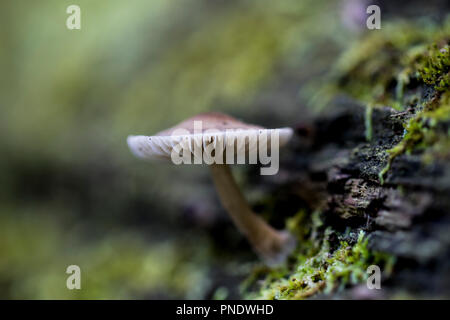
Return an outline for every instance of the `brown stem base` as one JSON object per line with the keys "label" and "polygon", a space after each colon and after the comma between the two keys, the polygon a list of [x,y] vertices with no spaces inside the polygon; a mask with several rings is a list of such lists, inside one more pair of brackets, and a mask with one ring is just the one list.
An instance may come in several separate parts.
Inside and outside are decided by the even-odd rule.
{"label": "brown stem base", "polygon": [[239,189],[231,173],[229,166],[225,164],[212,164],[210,167],[216,189],[223,205],[240,231],[245,235],[257,253],[264,259],[266,263],[273,265],[283,262],[295,247],[296,243],[295,238],[286,231],[278,231],[273,228],[251,210]]}

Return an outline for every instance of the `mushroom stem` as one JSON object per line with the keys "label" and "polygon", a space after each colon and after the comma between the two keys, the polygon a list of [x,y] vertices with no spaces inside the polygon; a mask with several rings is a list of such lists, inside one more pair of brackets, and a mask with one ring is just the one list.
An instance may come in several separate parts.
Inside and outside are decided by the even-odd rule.
{"label": "mushroom stem", "polygon": [[269,264],[273,265],[283,262],[295,247],[296,242],[293,236],[286,231],[279,231],[273,228],[251,210],[248,204],[239,189],[231,173],[229,166],[225,164],[213,164],[209,166],[210,168],[215,186],[222,204],[238,228],[247,238],[257,253]]}

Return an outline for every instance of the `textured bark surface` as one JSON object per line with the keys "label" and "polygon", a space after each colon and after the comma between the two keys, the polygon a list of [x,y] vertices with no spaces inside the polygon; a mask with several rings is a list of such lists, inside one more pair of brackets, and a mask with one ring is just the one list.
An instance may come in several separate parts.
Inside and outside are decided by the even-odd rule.
{"label": "textured bark surface", "polygon": [[[403,133],[402,123],[408,118],[408,112],[402,112],[387,108],[373,110],[373,137],[370,143],[365,142],[364,113],[363,107],[354,104],[344,103],[335,114],[316,120],[308,139],[310,144],[305,153],[309,154],[306,166],[310,178],[298,188],[313,186],[314,191],[320,183],[324,197],[314,204],[324,210],[327,223],[337,228],[345,226],[363,229],[369,237],[369,245],[372,249],[388,253],[396,257],[395,271],[387,283],[397,290],[403,289],[416,294],[449,295],[450,285],[450,268],[449,264],[450,252],[450,220],[448,214],[450,207],[449,191],[450,177],[450,168],[447,162],[436,161],[427,166],[423,165],[416,155],[400,156],[395,160],[384,184],[379,182],[379,173],[386,164],[386,155],[383,151],[391,148],[402,139]],[[321,162],[324,156],[327,160]]]}
{"label": "textured bark surface", "polygon": [[[402,49],[406,55],[410,47],[403,48],[396,54],[397,58],[385,58],[394,70],[401,70],[407,74],[405,86],[399,79],[399,71],[394,71],[388,76],[379,69],[387,67],[385,61],[366,74],[361,69],[377,61],[378,56],[366,57],[335,77],[337,92],[342,92],[329,101],[327,110],[312,119],[297,125],[294,146],[283,165],[287,182],[281,184],[288,199],[285,206],[309,213],[311,217],[294,219],[293,229],[306,229],[299,233],[304,243],[295,262],[275,281],[268,277],[261,291],[264,298],[304,298],[323,291],[326,297],[374,298],[411,297],[437,298],[450,296],[450,142],[449,134],[450,116],[448,82],[449,74],[449,55],[448,38],[444,37],[439,46],[430,46],[409,66],[400,63]],[[383,290],[369,291],[364,284],[366,269],[373,261],[383,261]],[[385,85],[382,94],[367,95],[375,85]],[[355,85],[359,86],[357,91],[352,91]],[[320,213],[315,219],[312,213]],[[313,249],[306,248],[309,243]]]}
{"label": "textured bark surface", "polygon": [[[380,174],[388,160],[387,150],[399,143],[404,137],[404,125],[414,112],[414,108],[404,111],[397,111],[389,107],[377,108],[370,114],[372,121],[372,138],[370,142],[366,141],[366,116],[365,107],[347,99],[333,102],[335,108],[333,112],[317,118],[311,123],[298,125],[296,147],[286,164],[292,183],[282,192],[290,194],[290,205],[307,206],[310,212],[318,211],[322,213],[322,229],[331,228],[336,231],[330,239],[331,248],[337,248],[339,241],[345,240],[351,245],[356,242],[355,234],[363,231],[368,240],[368,249],[391,256],[395,262],[393,272],[383,273],[383,291],[368,291],[364,284],[355,287],[349,286],[348,290],[334,291],[322,297],[373,298],[408,297],[448,297],[450,293],[450,220],[448,214],[450,207],[449,191],[450,167],[448,162],[436,159],[426,164],[419,159],[419,154],[401,155],[394,160],[383,185],[380,181]],[[323,287],[324,283],[320,281],[311,294],[293,295],[294,299],[312,296]]]}

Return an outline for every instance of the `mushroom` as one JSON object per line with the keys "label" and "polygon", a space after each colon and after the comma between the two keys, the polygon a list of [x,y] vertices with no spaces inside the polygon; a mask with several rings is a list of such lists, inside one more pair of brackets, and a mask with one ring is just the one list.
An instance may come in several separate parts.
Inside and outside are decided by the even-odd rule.
{"label": "mushroom", "polygon": [[276,230],[251,210],[234,179],[228,164],[233,163],[237,158],[237,163],[244,163],[247,156],[250,163],[256,163],[256,156],[264,164],[268,164],[266,151],[271,150],[271,168],[264,167],[260,169],[262,174],[275,174],[279,168],[272,169],[272,163],[276,161],[278,166],[278,147],[286,144],[292,135],[292,128],[268,129],[254,125],[244,123],[232,117],[219,113],[203,113],[188,119],[169,129],[160,132],[153,136],[128,136],[127,141],[130,149],[138,157],[148,159],[172,160],[175,164],[188,163],[194,158],[194,163],[205,163],[209,166],[214,184],[222,204],[239,230],[248,240],[254,249],[268,265],[275,265],[283,262],[295,247],[296,242],[294,237],[288,232],[284,230]]}

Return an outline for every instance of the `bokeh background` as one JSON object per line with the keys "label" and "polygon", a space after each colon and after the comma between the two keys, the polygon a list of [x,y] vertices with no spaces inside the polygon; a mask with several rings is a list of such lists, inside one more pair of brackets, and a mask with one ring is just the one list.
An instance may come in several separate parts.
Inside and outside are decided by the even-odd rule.
{"label": "bokeh background", "polygon": [[[202,166],[176,166],[140,161],[131,155],[125,142],[128,134],[152,134],[199,112],[220,110],[249,122],[272,127],[293,126],[318,111],[310,101],[315,89],[310,83],[327,73],[341,52],[368,32],[365,27],[365,1],[285,0],[281,1],[265,0],[129,0],[76,0],[5,1],[0,4],[0,298],[17,299],[220,298],[239,297],[239,285],[257,259],[247,244],[231,224],[217,200],[206,168]],[[254,204],[271,192],[260,179],[258,187],[248,183],[249,168],[232,168],[249,199]],[[82,290],[67,290],[65,269],[72,264],[80,265],[82,273]],[[66,9],[71,3],[81,6],[81,30],[68,30]],[[427,14],[425,9],[412,4],[397,11],[398,7],[389,8],[383,14],[394,16]]]}

